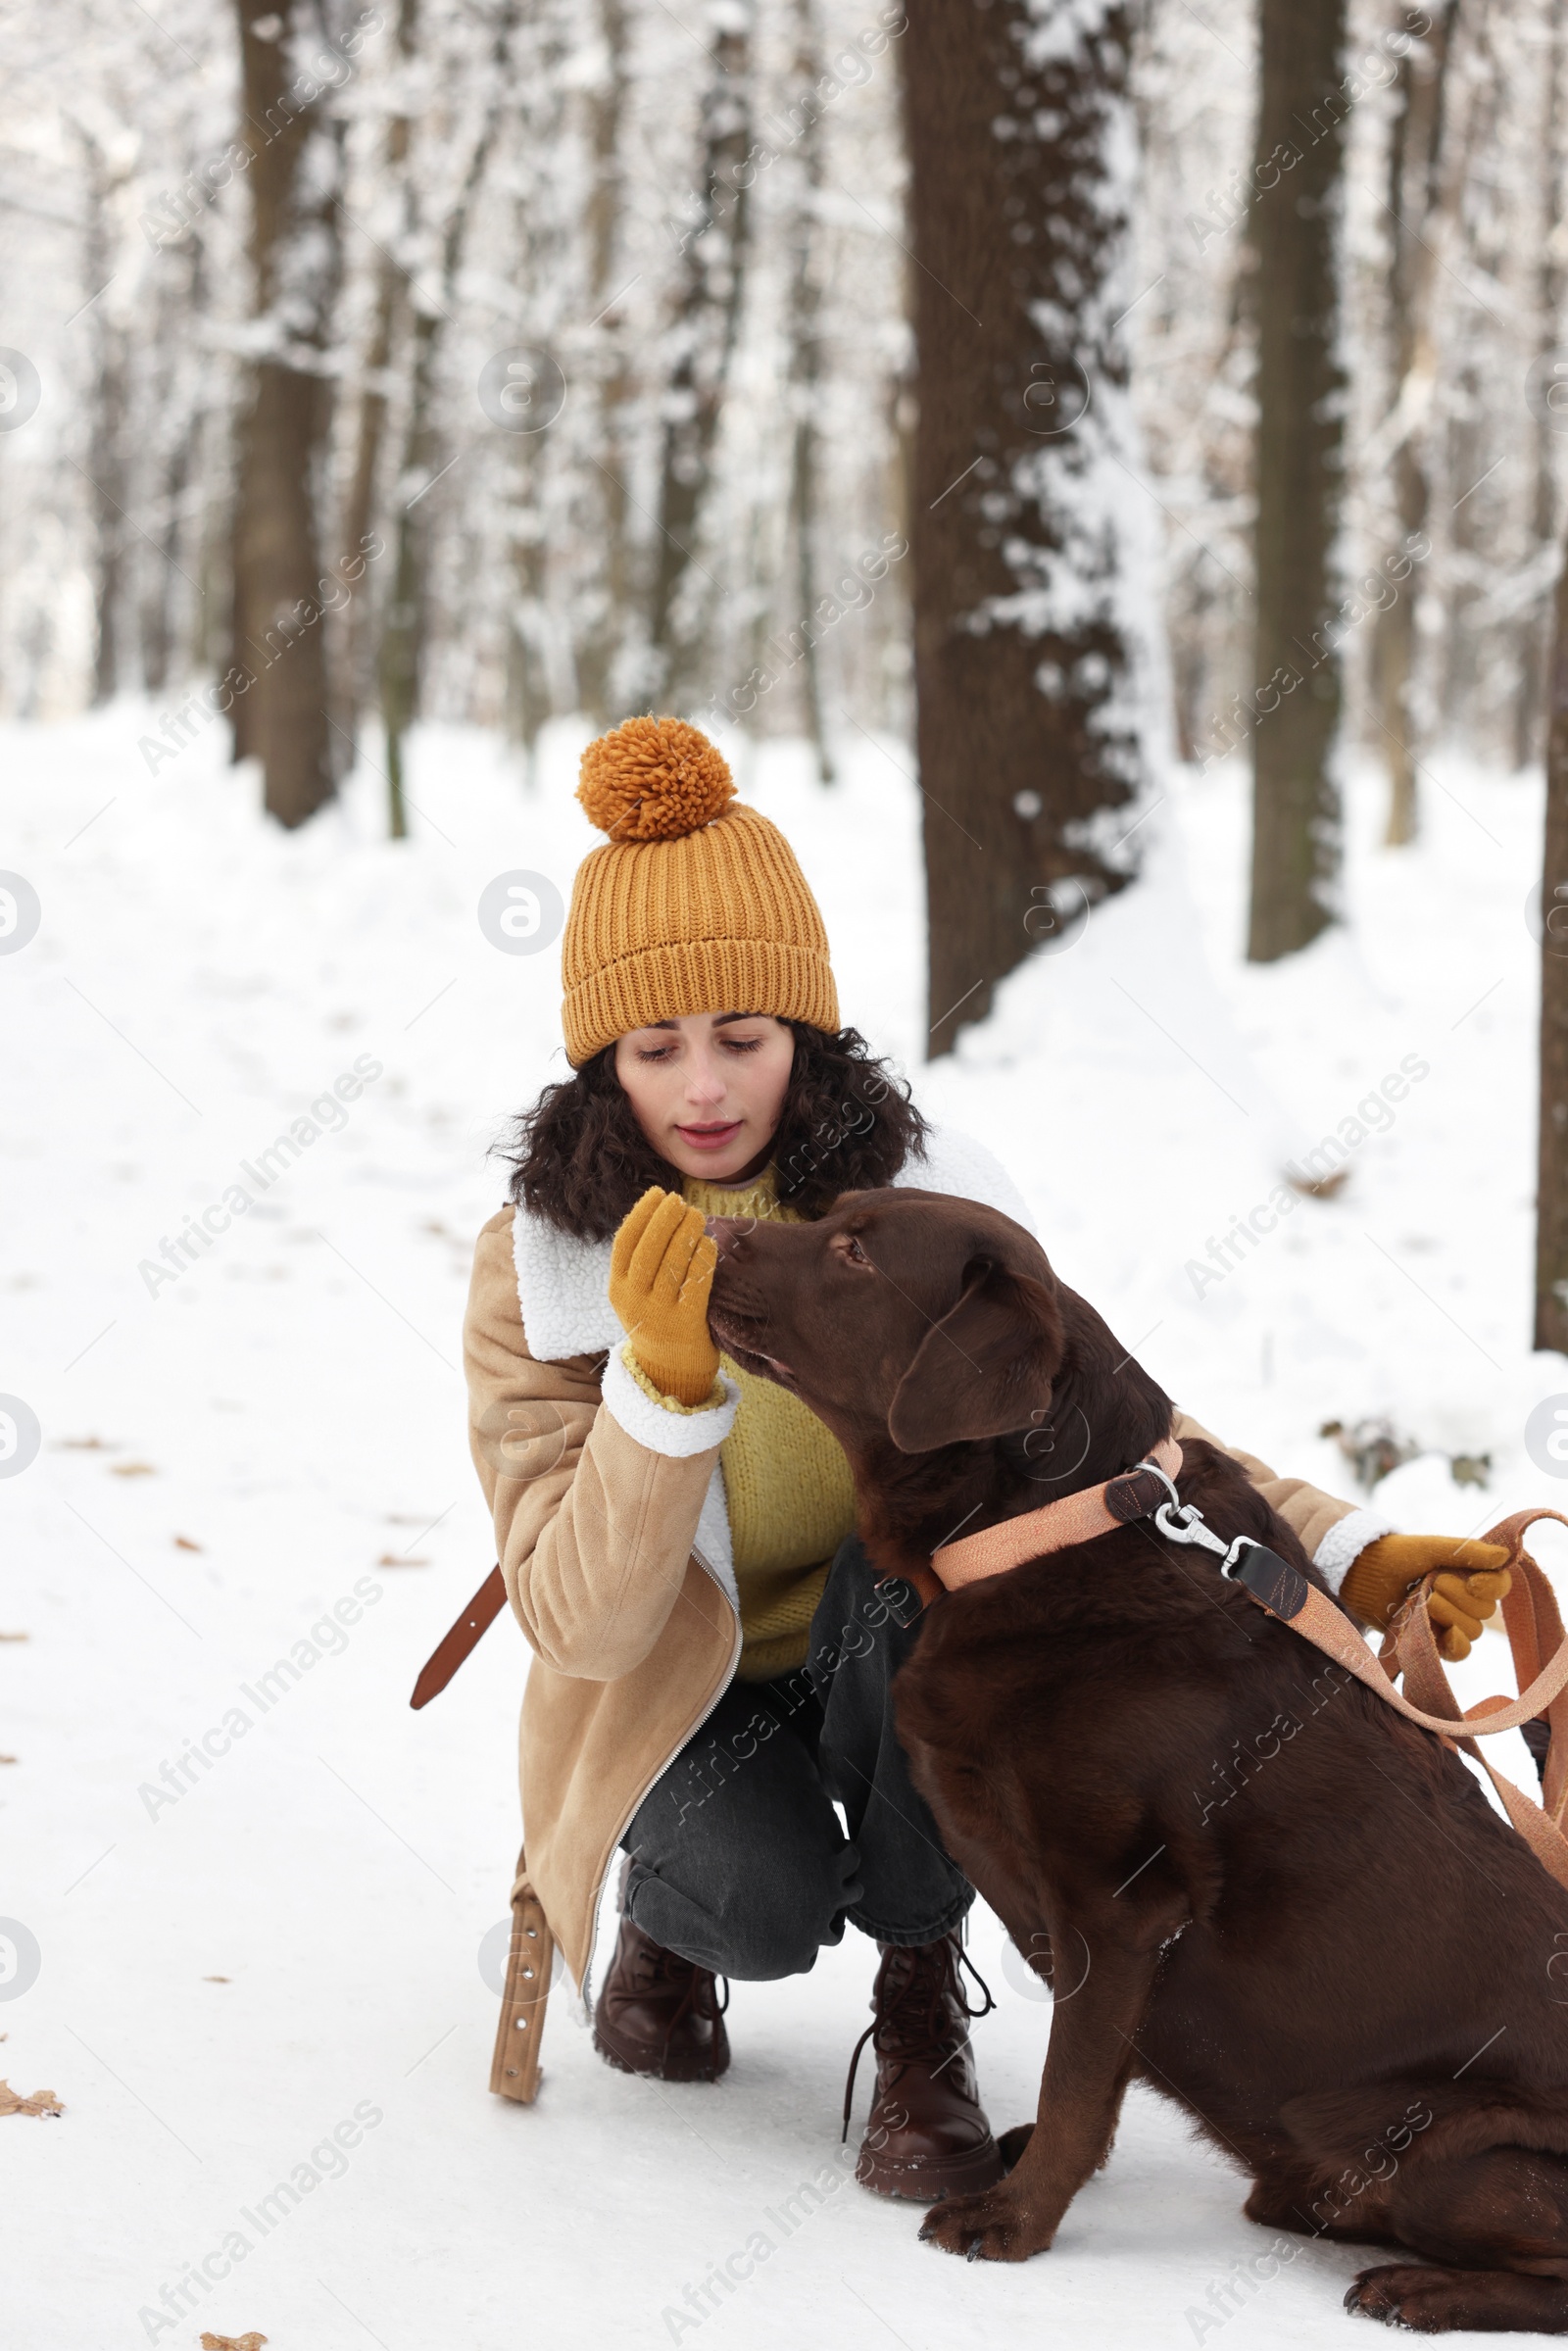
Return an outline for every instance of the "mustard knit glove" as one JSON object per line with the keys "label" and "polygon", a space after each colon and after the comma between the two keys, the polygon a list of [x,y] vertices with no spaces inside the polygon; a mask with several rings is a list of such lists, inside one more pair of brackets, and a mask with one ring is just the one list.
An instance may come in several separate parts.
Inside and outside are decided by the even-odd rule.
{"label": "mustard knit glove", "polygon": [[1345,1577],[1340,1598],[1362,1622],[1387,1630],[1413,1585],[1430,1572],[1441,1571],[1427,1600],[1428,1613],[1439,1636],[1439,1652],[1453,1663],[1466,1657],[1483,1625],[1511,1588],[1511,1576],[1504,1566],[1508,1553],[1499,1546],[1463,1539],[1387,1535],[1363,1547]]}
{"label": "mustard knit glove", "polygon": [[718,1371],[719,1353],[709,1333],[707,1316],[717,1252],[700,1210],[657,1186],[646,1192],[624,1218],[613,1239],[609,1301],[626,1330],[638,1364],[660,1392],[690,1407],[709,1399]]}

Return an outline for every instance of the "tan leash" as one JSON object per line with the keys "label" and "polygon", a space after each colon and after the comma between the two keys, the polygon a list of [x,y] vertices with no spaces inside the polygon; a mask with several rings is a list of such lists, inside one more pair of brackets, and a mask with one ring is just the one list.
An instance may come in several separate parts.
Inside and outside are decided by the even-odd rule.
{"label": "tan leash", "polygon": [[1039,1556],[1074,1545],[1150,1515],[1166,1497],[1176,1499],[1174,1482],[1181,1470],[1183,1455],[1179,1442],[1167,1437],[1128,1472],[1016,1517],[1002,1520],[971,1537],[938,1546],[931,1556],[931,1566],[942,1587],[952,1590],[1015,1567]]}
{"label": "tan leash", "polygon": [[[1525,1529],[1543,1518],[1568,1524],[1563,1514],[1544,1508],[1515,1513],[1482,1539],[1504,1548],[1514,1582],[1503,1607],[1519,1695],[1512,1700],[1493,1695],[1461,1711],[1442,1663],[1425,1601],[1434,1578],[1423,1578],[1383,1650],[1406,1683],[1402,1693],[1349,1620],[1320,1592],[1265,1546],[1252,1544],[1221,1570],[1256,1601],[1410,1721],[1469,1755],[1486,1771],[1512,1825],[1552,1876],[1568,1888],[1568,1840],[1561,1829],[1568,1773],[1568,1644],[1554,1593],[1545,1576],[1522,1546]],[[1476,1739],[1513,1729],[1544,1715],[1552,1734],[1542,1807],[1494,1768],[1476,1745]],[[1170,1534],[1168,1504],[1156,1514],[1156,1523]]]}
{"label": "tan leash", "polygon": [[[1561,1825],[1568,1800],[1568,1641],[1552,1587],[1522,1544],[1526,1529],[1544,1518],[1568,1525],[1565,1514],[1543,1508],[1514,1513],[1480,1540],[1505,1548],[1513,1585],[1502,1604],[1518,1693],[1514,1700],[1493,1695],[1462,1711],[1445,1672],[1426,1604],[1434,1576],[1418,1584],[1381,1652],[1406,1684],[1402,1692],[1347,1615],[1283,1557],[1247,1536],[1227,1543],[1207,1527],[1196,1506],[1182,1504],[1173,1485],[1182,1465],[1181,1446],[1169,1439],[1123,1476],[936,1549],[931,1566],[944,1588],[955,1590],[1151,1515],[1159,1531],[1175,1543],[1200,1547],[1220,1558],[1220,1573],[1409,1721],[1470,1756],[1486,1771],[1511,1823],[1550,1874],[1568,1888],[1568,1839]],[[1490,1763],[1475,1741],[1544,1717],[1551,1733],[1541,1806]]]}

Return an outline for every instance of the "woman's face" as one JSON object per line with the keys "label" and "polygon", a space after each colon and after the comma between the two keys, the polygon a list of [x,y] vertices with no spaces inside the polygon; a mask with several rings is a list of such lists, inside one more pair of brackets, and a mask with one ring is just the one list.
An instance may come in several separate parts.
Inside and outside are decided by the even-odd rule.
{"label": "woman's face", "polygon": [[615,1043],[615,1073],[644,1134],[662,1157],[682,1173],[720,1183],[754,1175],[765,1165],[779,1122],[794,1061],[794,1035],[786,1023],[768,1015],[720,1012],[678,1016],[630,1032]]}

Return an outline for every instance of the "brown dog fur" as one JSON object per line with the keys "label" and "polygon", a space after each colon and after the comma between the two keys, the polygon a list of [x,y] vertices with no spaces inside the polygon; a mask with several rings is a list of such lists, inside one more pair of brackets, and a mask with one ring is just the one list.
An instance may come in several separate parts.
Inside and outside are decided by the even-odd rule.
{"label": "brown dog fur", "polygon": [[[1108,2153],[1126,2084],[1136,2078],[1174,2100],[1254,2181],[1245,2210],[1266,2227],[1394,2245],[1423,2260],[1363,2272],[1347,2306],[1417,2329],[1568,2329],[1568,1901],[1448,1749],[1403,1721],[1219,1575],[1217,1558],[1170,1543],[1148,1520],[934,1600],[895,1693],[900,1735],[950,1850],[1056,1992],[1037,2123],[1002,2185],[933,2209],[921,2235],[971,2257],[1016,2261],[1049,2247],[1077,2189]],[[800,1394],[843,1442],[856,1473],[861,1537],[883,1574],[911,1575],[940,1543],[1116,1475],[1170,1430],[1171,1403],[1019,1227],[979,1204],[903,1189],[851,1195],[814,1224],[720,1226],[711,1327],[738,1360]],[[1228,1456],[1188,1445],[1179,1490],[1223,1537],[1255,1536],[1322,1587],[1299,1544]]]}

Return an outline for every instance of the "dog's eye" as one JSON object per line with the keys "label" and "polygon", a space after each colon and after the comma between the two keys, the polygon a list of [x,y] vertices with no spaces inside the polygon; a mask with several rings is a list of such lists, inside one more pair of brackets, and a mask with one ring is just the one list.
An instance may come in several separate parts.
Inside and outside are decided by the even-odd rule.
{"label": "dog's eye", "polygon": [[846,1254],[852,1261],[863,1263],[869,1262],[858,1240],[853,1236],[849,1236],[847,1243]]}

